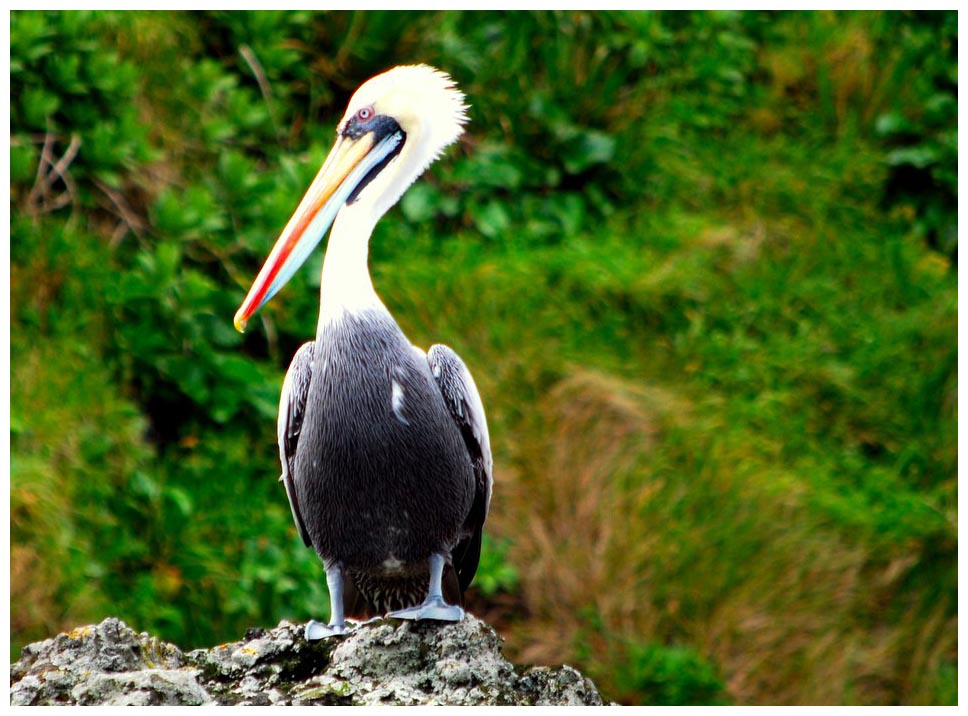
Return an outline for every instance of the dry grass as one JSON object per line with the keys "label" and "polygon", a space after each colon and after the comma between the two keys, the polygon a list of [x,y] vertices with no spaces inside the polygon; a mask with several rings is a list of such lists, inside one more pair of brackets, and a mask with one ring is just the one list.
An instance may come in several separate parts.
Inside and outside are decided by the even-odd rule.
{"label": "dry grass", "polygon": [[585,617],[590,607],[614,630],[629,635],[656,630],[657,618],[648,601],[628,597],[646,592],[654,576],[648,566],[658,538],[642,529],[641,514],[661,488],[661,483],[650,479],[637,484],[633,477],[666,423],[689,410],[687,401],[662,389],[633,383],[580,369],[558,384],[540,407],[540,415],[551,430],[542,444],[519,446],[523,453],[517,457],[524,468],[506,488],[507,496],[496,530],[514,534],[515,544],[511,557],[521,568],[522,592],[532,618],[512,636],[512,647],[520,645],[520,658],[527,662],[555,663],[574,650],[576,636],[587,629]]}
{"label": "dry grass", "polygon": [[[542,442],[517,446],[514,469],[505,473],[493,530],[514,540],[510,558],[519,568],[526,619],[510,627],[508,648],[519,661],[543,663],[580,662],[584,656],[610,698],[627,699],[614,679],[628,658],[625,647],[634,643],[691,644],[719,670],[730,698],[737,703],[804,704],[859,704],[922,703],[931,698],[930,677],[942,662],[955,660],[957,624],[943,605],[935,607],[926,621],[898,601],[909,598],[901,583],[919,559],[916,551],[885,559],[870,546],[819,522],[803,479],[716,438],[721,429],[708,418],[706,408],[666,389],[584,370],[575,370],[549,392],[537,411],[546,428]],[[683,435],[706,463],[689,485],[677,480],[677,472],[653,458]],[[737,575],[737,549],[748,555]],[[758,449],[778,452],[778,447],[763,443]]]}
{"label": "dry grass", "polygon": [[11,481],[11,510],[12,532],[10,560],[10,585],[11,631],[29,640],[45,638],[59,631],[64,624],[57,605],[57,579],[50,572],[51,564],[39,554],[28,534],[40,531],[38,527],[43,518],[43,511],[52,506],[41,502],[34,486]]}

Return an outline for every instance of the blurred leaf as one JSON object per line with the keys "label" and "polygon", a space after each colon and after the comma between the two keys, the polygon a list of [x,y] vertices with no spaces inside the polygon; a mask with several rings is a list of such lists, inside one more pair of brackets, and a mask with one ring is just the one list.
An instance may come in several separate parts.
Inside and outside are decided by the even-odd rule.
{"label": "blurred leaf", "polygon": [[603,132],[591,131],[584,131],[576,137],[574,141],[566,144],[566,154],[564,158],[564,165],[567,171],[574,174],[581,173],[596,164],[609,163],[613,158],[616,146],[615,140]]}
{"label": "blurred leaf", "polygon": [[933,147],[921,145],[921,146],[906,147],[893,150],[887,154],[887,161],[891,166],[910,165],[920,168],[924,168],[929,166],[938,160],[938,153]]}
{"label": "blurred leaf", "polygon": [[475,210],[473,216],[476,228],[487,238],[496,238],[507,232],[510,225],[510,219],[507,210],[501,201],[490,201]]}
{"label": "blurred leaf", "polygon": [[185,490],[175,487],[170,487],[165,492],[166,498],[170,501],[175,508],[178,517],[183,518],[188,518],[192,513],[192,501],[190,496]]}
{"label": "blurred leaf", "polygon": [[48,120],[56,113],[61,103],[57,96],[41,88],[29,87],[24,90],[22,97],[21,104],[25,128],[36,130],[43,130],[49,125]]}
{"label": "blurred leaf", "polygon": [[418,223],[430,220],[436,212],[440,199],[439,195],[429,183],[418,183],[409,189],[401,200],[401,208],[408,221]]}
{"label": "blurred leaf", "polygon": [[31,183],[35,176],[39,159],[39,152],[36,148],[26,143],[12,143],[10,147],[10,180],[12,185]]}
{"label": "blurred leaf", "polygon": [[877,134],[883,137],[905,133],[913,130],[913,126],[900,112],[890,112],[879,116],[875,123],[875,130]]}

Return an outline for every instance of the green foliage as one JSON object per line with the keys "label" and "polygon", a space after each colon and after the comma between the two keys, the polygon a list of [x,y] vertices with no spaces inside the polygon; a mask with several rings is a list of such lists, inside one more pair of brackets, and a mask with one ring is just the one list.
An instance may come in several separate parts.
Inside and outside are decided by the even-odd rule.
{"label": "green foliage", "polygon": [[[15,219],[12,226],[15,267],[11,295],[15,329],[11,333],[11,380],[16,387],[11,399],[11,551],[13,629],[20,639],[43,638],[66,621],[84,618],[116,596],[102,588],[102,580],[132,554],[144,551],[143,535],[138,530],[144,504],[136,486],[148,479],[151,451],[142,439],[146,421],[137,406],[123,395],[122,389],[87,337],[103,330],[98,289],[110,280],[106,253],[99,240],[52,221],[37,225]],[[76,271],[84,280],[68,279]]]}
{"label": "green foliage", "polygon": [[724,704],[724,685],[717,676],[714,668],[693,650],[687,647],[664,647],[650,644],[646,645],[634,645],[629,648],[627,667],[615,677],[619,689],[640,696],[644,704],[659,705],[682,705],[695,704],[718,705]]}
{"label": "green foliage", "polygon": [[508,560],[509,545],[507,539],[497,539],[489,534],[485,533],[483,541],[482,550],[478,571],[474,582],[477,588],[486,596],[492,596],[501,592],[512,593],[518,588],[519,580],[516,567]]}
{"label": "green foliage", "polygon": [[913,106],[897,106],[877,119],[876,132],[891,148],[885,160],[891,169],[885,189],[885,202],[903,212],[915,214],[914,229],[918,236],[956,263],[957,253],[957,16],[949,13],[926,13],[925,24],[906,28],[904,63],[919,70],[913,74],[914,90],[922,100]]}
{"label": "green foliage", "polygon": [[631,703],[954,703],[957,698],[957,345],[957,280],[944,257],[957,254],[957,13],[355,12],[15,12],[11,13],[11,583],[13,646],[112,613],[190,648],[235,638],[249,625],[325,616],[325,585],[317,557],[299,541],[279,484],[274,422],[279,388],[291,354],[315,330],[321,256],[314,256],[241,337],[230,320],[278,232],[325,156],[336,120],[358,82],[392,65],[423,61],[451,71],[471,104],[469,132],[380,223],[370,248],[378,291],[417,345],[447,341],[471,366],[487,404],[498,477],[476,588],[495,605],[512,595],[522,612],[501,626],[513,653],[583,666],[612,697]]}
{"label": "green foliage", "polygon": [[590,627],[584,630],[576,646],[577,653],[587,660],[592,656],[588,645],[598,639],[606,639],[612,647],[622,652],[614,673],[606,677],[615,690],[613,698],[628,699],[631,695],[638,704],[651,706],[710,705],[728,705],[729,701],[725,687],[714,665],[690,647],[678,645],[666,646],[654,643],[638,643],[609,632],[598,614],[588,610],[584,615]]}
{"label": "green foliage", "polygon": [[138,109],[133,100],[137,91],[137,68],[133,63],[121,60],[116,53],[97,39],[113,22],[115,18],[85,11],[59,13],[11,12],[11,145],[25,147],[42,143],[45,135],[51,137],[54,150],[66,150],[72,138],[77,138],[84,149],[72,166],[72,173],[81,190],[81,197],[87,207],[94,207],[93,194],[84,180],[98,180],[115,187],[119,186],[122,173],[156,156],[147,141],[147,126],[138,119]]}

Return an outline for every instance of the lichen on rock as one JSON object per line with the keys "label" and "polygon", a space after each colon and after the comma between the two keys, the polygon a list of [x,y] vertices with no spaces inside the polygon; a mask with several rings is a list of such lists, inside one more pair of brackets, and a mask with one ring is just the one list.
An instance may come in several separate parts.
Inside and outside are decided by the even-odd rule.
{"label": "lichen on rock", "polygon": [[603,702],[593,682],[569,666],[516,668],[501,654],[501,640],[491,627],[468,613],[460,623],[418,622],[378,619],[358,625],[346,636],[310,643],[303,638],[302,628],[283,620],[276,628],[249,630],[243,640],[187,653],[148,634],[136,632],[114,617],[25,647],[20,660],[11,666],[11,705],[66,704],[145,705],[153,704],[348,705],[378,704],[523,705],[599,705]]}

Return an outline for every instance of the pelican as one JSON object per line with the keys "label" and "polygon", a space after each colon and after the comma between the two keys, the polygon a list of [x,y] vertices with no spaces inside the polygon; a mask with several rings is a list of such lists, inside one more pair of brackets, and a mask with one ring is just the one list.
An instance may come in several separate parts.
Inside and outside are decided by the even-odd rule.
{"label": "pelican", "polygon": [[330,599],[330,623],[308,622],[305,638],[318,639],[347,632],[346,617],[387,615],[400,619],[458,621],[463,617],[463,594],[473,578],[479,562],[483,525],[489,509],[493,485],[491,449],[483,404],[471,374],[456,353],[445,345],[434,345],[425,353],[409,341],[374,290],[368,267],[368,241],[377,222],[440,154],[462,134],[467,118],[464,97],[448,74],[424,65],[398,66],[365,82],[354,94],[336,130],[336,143],[276,243],[235,316],[235,327],[242,332],[251,316],[281,289],[332,226],[322,269],[320,306],[315,339],[302,345],[294,355],[282,387],[277,428],[283,482],[297,529],[306,546],[313,547],[323,562]]}

